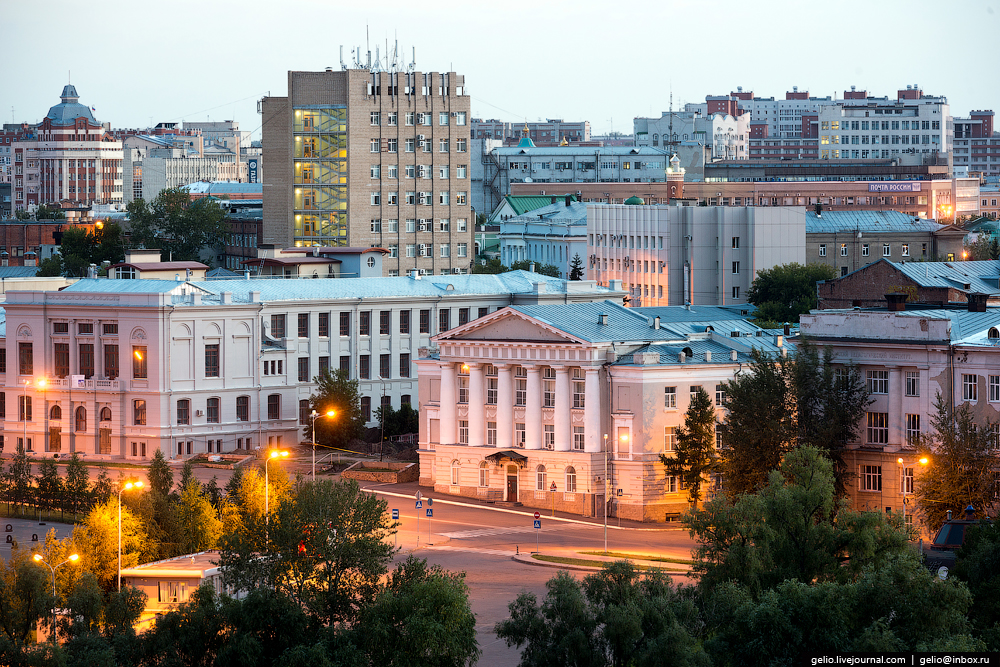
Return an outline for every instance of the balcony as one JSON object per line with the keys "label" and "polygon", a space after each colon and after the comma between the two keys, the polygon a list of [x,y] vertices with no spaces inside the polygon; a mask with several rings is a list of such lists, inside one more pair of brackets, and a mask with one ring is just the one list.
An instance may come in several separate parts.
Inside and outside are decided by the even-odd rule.
{"label": "balcony", "polygon": [[108,391],[121,391],[121,381],[117,379],[112,380],[91,378],[87,379],[78,379],[74,380],[71,376],[66,378],[54,378],[49,381],[49,387],[59,389],[76,389]]}

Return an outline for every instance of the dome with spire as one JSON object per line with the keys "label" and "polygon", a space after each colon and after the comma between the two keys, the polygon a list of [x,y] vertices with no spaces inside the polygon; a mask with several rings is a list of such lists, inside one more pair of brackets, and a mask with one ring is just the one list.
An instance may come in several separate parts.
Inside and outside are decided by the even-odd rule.
{"label": "dome with spire", "polygon": [[61,96],[61,103],[50,108],[46,116],[53,126],[73,125],[75,120],[82,117],[86,119],[90,125],[100,125],[88,107],[79,103],[79,96],[76,89],[71,83],[64,87]]}
{"label": "dome with spire", "polygon": [[518,144],[518,148],[534,148],[535,145],[530,137],[529,132],[529,128],[527,122],[526,122],[523,129],[522,136]]}

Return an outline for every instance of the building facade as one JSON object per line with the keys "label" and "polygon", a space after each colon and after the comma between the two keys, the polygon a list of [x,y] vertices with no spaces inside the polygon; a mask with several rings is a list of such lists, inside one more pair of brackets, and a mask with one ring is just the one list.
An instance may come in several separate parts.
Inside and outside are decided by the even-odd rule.
{"label": "building facade", "polygon": [[433,338],[434,348],[416,362],[420,379],[420,483],[443,493],[559,510],[587,516],[613,516],[642,521],[662,521],[675,518],[688,508],[687,493],[677,478],[665,476],[659,457],[674,451],[676,428],[682,424],[691,395],[701,386],[721,405],[721,383],[732,378],[754,348],[780,355],[787,347],[781,336],[770,336],[747,322],[742,311],[712,307],[635,309],[608,302],[571,305],[521,306],[505,309]]}
{"label": "building facade", "polygon": [[415,361],[432,336],[510,305],[621,299],[625,293],[586,282],[571,283],[526,272],[508,274],[389,278],[184,281],[180,280],[82,280],[60,291],[8,291],[0,331],[0,414],[7,451],[23,449],[45,454],[78,452],[97,459],[149,460],[158,448],[171,457],[247,450],[302,442],[316,376],[339,367],[359,382],[363,416],[369,427],[382,400],[397,409],[404,403],[417,404],[418,394]]}
{"label": "building facade", "polygon": [[428,274],[459,273],[470,269],[473,225],[470,203],[469,101],[463,76],[453,73],[388,72],[349,69],[323,72],[288,72],[288,96],[263,99],[263,147],[268,165],[263,181],[269,192],[264,203],[263,242],[285,246],[397,246],[406,250],[385,264],[386,275],[402,275],[414,268]]}

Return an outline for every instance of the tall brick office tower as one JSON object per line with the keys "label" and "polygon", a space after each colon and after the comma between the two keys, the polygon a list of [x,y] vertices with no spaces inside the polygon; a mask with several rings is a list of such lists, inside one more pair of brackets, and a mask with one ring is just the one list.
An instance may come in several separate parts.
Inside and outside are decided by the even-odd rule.
{"label": "tall brick office tower", "polygon": [[321,72],[288,72],[288,96],[263,98],[264,202],[263,243],[284,246],[384,247],[390,251],[383,261],[385,275],[403,275],[416,268],[427,274],[467,273],[474,258],[473,230],[475,223],[469,203],[471,156],[469,152],[470,99],[465,91],[464,76],[453,73],[375,72],[365,69],[328,70]]}

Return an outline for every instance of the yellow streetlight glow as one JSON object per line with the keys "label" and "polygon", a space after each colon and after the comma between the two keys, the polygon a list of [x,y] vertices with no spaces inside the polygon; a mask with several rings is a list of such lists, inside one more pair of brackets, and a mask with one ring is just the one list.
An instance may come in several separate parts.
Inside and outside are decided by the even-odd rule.
{"label": "yellow streetlight glow", "polygon": [[33,556],[33,560],[35,560],[36,562],[40,562],[44,559],[43,558],[40,554],[36,554]]}
{"label": "yellow streetlight glow", "polygon": [[272,450],[269,455],[269,458],[274,459],[281,457],[285,457],[289,456],[288,451],[280,450],[282,451],[276,450]]}
{"label": "yellow streetlight glow", "polygon": [[40,388],[44,389],[44,388],[47,384],[47,380],[43,379],[39,379],[37,382],[37,386]]}
{"label": "yellow streetlight glow", "polygon": [[79,555],[77,554],[73,554],[69,556],[69,560],[74,562],[78,560],[79,559]]}
{"label": "yellow streetlight glow", "polygon": [[923,458],[919,459],[919,463],[922,465],[926,465],[929,463],[929,459],[926,457],[921,457]]}
{"label": "yellow streetlight glow", "polygon": [[330,410],[326,412],[326,414],[328,417],[332,417],[336,414],[334,410]]}

